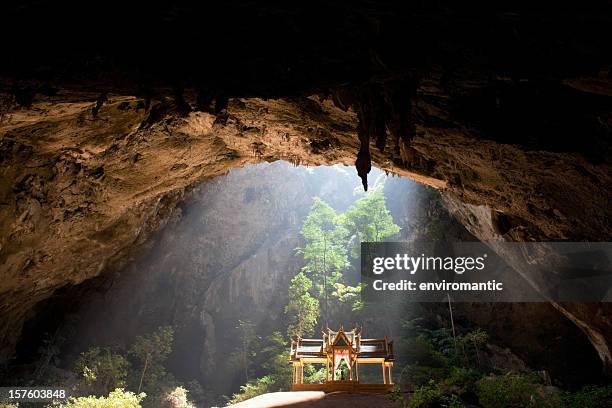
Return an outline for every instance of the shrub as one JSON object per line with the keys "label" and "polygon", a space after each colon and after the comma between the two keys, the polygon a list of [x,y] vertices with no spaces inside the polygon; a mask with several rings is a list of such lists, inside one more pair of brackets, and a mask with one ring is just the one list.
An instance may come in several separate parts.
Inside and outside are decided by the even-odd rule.
{"label": "shrub", "polygon": [[612,385],[608,385],[606,386],[588,386],[577,392],[573,393],[565,393],[561,398],[563,408],[604,408],[612,406]]}
{"label": "shrub", "polygon": [[276,382],[274,378],[268,375],[249,382],[247,384],[240,387],[240,393],[234,394],[230,400],[229,399],[229,404],[235,404],[249,399],[265,393],[276,391],[274,388]]}
{"label": "shrub", "polygon": [[431,380],[428,384],[420,387],[413,393],[408,406],[410,408],[436,408],[440,407],[459,408],[464,407],[461,401],[456,395],[445,395],[444,391]]}
{"label": "shrub", "polygon": [[418,336],[418,337],[406,339],[402,344],[402,351],[406,360],[412,364],[429,366],[432,367],[443,367],[447,366],[449,362],[447,357],[442,353],[440,351],[436,350],[432,342],[423,336]]}
{"label": "shrub", "polygon": [[487,377],[481,380],[477,385],[477,394],[480,404],[485,408],[533,407],[536,408],[548,406],[538,391],[537,379],[534,375],[516,374],[508,374],[508,375],[497,377]]}
{"label": "shrub", "polygon": [[125,387],[129,368],[129,364],[124,357],[111,351],[110,348],[105,348],[93,347],[81,354],[75,365],[75,371],[82,376],[87,385],[91,386],[96,393],[108,393],[112,390],[119,388]]}
{"label": "shrub", "polygon": [[399,402],[402,406],[406,405],[404,403],[405,399],[400,387],[396,385],[391,392],[390,392],[384,397],[387,399],[394,402]]}
{"label": "shrub", "polygon": [[77,398],[71,397],[67,403],[61,404],[58,407],[65,408],[141,408],[141,402],[147,395],[143,393],[137,394],[118,388],[113,391],[106,397],[98,397],[94,396],[80,397]]}
{"label": "shrub", "polygon": [[188,391],[184,388],[179,386],[175,388],[169,392],[163,397],[163,401],[167,407],[172,408],[195,408],[195,405],[189,401],[187,397]]}
{"label": "shrub", "polygon": [[448,376],[448,369],[444,367],[433,367],[417,365],[410,365],[403,370],[402,377],[402,383],[407,385],[411,388],[425,385],[431,381],[440,382]]}
{"label": "shrub", "polygon": [[476,392],[476,385],[477,381],[481,378],[482,374],[476,370],[467,368],[457,367],[452,366],[450,370],[450,376],[445,380],[445,384],[450,388],[454,388],[455,391],[461,394],[468,392]]}

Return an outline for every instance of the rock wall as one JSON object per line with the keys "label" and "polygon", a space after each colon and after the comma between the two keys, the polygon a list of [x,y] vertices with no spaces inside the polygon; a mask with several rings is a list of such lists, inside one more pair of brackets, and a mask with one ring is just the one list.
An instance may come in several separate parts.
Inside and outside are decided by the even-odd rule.
{"label": "rock wall", "polygon": [[[538,256],[534,257],[527,251],[516,248],[509,249],[498,244],[503,242],[517,240],[515,233],[524,238],[524,232],[513,226],[503,233],[496,226],[499,215],[487,206],[475,206],[459,202],[451,197],[445,196],[446,205],[454,216],[473,234],[488,245],[504,258],[531,286],[537,289],[539,284],[546,284],[532,279],[526,266],[530,264],[546,264],[556,253],[553,248],[547,247],[545,243],[540,245]],[[578,303],[556,302],[552,301],[551,305],[577,325],[576,326],[584,332],[597,352],[602,362],[604,371],[610,376],[612,365],[612,349],[609,344],[612,337],[612,330],[610,324],[612,312],[612,303]]]}
{"label": "rock wall", "polygon": [[[526,362],[532,370],[546,370],[555,384],[572,387],[603,381],[605,367],[600,356],[589,340],[588,333],[566,316],[557,304],[543,303],[454,303],[453,308],[455,323],[465,328],[478,327],[486,331],[494,344],[507,348]],[[395,220],[402,225],[401,240],[416,240],[478,241],[478,236],[494,245],[496,235],[484,235],[482,230],[470,225],[466,214],[457,213],[457,203],[449,202],[448,196],[440,197],[435,190],[418,186],[402,185],[400,178],[388,178],[385,184],[385,193],[388,206]],[[420,304],[427,319],[449,327],[448,304]],[[507,288],[516,293],[535,290],[520,274],[515,281],[505,282]],[[587,305],[571,304],[564,307],[591,309],[595,313],[609,313],[607,304]]]}

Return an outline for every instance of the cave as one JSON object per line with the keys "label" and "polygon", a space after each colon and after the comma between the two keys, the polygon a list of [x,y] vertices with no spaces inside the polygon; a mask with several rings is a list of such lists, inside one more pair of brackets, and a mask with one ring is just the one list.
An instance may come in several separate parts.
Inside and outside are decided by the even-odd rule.
{"label": "cave", "polygon": [[[481,330],[487,334],[486,344],[459,363],[468,371],[485,360],[505,367],[507,377],[491,371],[477,384],[538,376],[537,396],[566,398],[587,388],[611,398],[612,336],[610,273],[611,198],[612,60],[612,6],[607,1],[490,3],[354,1],[260,4],[241,0],[208,5],[185,2],[140,5],[111,1],[96,5],[95,12],[78,2],[7,2],[0,26],[3,42],[0,82],[0,386],[40,387],[53,385],[51,379],[42,380],[41,365],[59,377],[89,348],[111,346],[128,350],[133,342],[162,326],[174,326],[174,343],[163,367],[205,407],[225,403],[220,396],[241,393],[240,386],[268,375],[263,365],[242,376],[214,365],[240,344],[232,335],[250,312],[257,315],[255,330],[260,337],[279,330],[288,299],[273,294],[286,291],[303,265],[294,251],[303,244],[300,230],[315,197],[321,197],[340,215],[370,194],[382,193],[390,216],[400,229],[395,241],[465,242],[486,246],[513,275],[511,286],[516,293],[544,296],[541,302],[460,302],[449,304],[430,302],[388,312],[437,346],[434,330],[452,330],[453,339],[470,338],[475,345]],[[564,273],[598,282],[583,299],[550,296],[549,283]],[[605,248],[590,258],[595,270],[558,261],[564,244]],[[387,406],[375,395],[316,396],[343,406]],[[394,370],[398,398],[411,401],[428,383],[402,387],[402,369]],[[467,390],[458,397],[466,404],[489,407],[484,396]],[[196,281],[207,271],[218,273],[216,286]],[[245,267],[255,254],[267,261],[252,269]],[[526,264],[550,268],[537,277]],[[243,299],[232,301],[238,287],[247,288]],[[310,406],[318,401],[296,401],[287,406]],[[396,344],[405,340],[396,329]],[[124,359],[138,359],[135,351]]]}

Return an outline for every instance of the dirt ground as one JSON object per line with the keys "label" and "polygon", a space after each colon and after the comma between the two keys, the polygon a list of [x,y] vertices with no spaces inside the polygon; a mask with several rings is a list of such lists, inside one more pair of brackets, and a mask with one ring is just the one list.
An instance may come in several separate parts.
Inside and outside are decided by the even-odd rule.
{"label": "dirt ground", "polygon": [[377,394],[355,393],[337,392],[326,394],[322,392],[312,391],[302,391],[300,392],[281,392],[265,394],[232,406],[234,408],[271,408],[275,407],[300,408],[337,408],[341,407],[362,408],[397,408],[398,404],[386,399],[384,395]]}

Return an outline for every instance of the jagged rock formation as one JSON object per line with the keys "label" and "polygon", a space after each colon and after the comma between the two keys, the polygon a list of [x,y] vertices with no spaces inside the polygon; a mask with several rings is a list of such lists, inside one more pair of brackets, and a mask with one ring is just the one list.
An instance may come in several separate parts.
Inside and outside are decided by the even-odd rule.
{"label": "jagged rock formation", "polygon": [[[495,222],[499,223],[499,215],[492,209],[484,205],[476,206],[463,203],[447,196],[445,201],[448,208],[465,227],[476,236],[485,241],[505,259],[527,281],[531,283],[533,287],[538,287],[538,282],[534,282],[525,266],[529,264],[545,264],[551,260],[551,255],[555,256],[555,251],[544,244],[539,246],[539,256],[527,255],[529,252],[516,248],[505,248],[498,244],[505,241],[512,241],[512,234],[517,233],[517,229],[509,228],[505,234],[501,234]],[[584,303],[566,303],[552,301],[551,305],[557,309],[571,320],[586,334],[599,356],[604,365],[604,369],[609,371],[612,364],[612,349],[609,344],[612,337],[612,329],[609,314],[610,304]]]}

